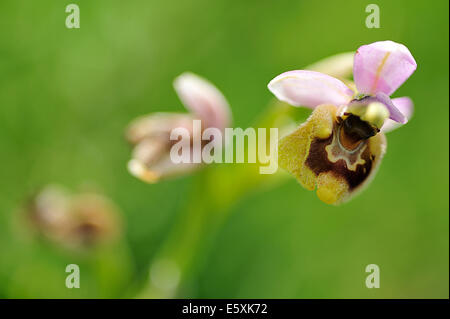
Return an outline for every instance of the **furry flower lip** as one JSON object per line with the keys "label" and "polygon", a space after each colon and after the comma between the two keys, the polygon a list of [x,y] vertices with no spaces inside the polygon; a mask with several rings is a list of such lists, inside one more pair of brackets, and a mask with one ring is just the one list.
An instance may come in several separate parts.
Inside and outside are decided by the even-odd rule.
{"label": "furry flower lip", "polygon": [[279,166],[293,174],[305,188],[312,190],[316,188],[319,199],[329,204],[337,204],[347,201],[360,191],[374,176],[386,149],[386,140],[384,134],[406,123],[413,113],[413,103],[409,97],[389,98],[411,75],[417,68],[416,62],[406,46],[390,41],[381,41],[359,47],[353,57],[353,75],[354,83],[347,81],[348,86],[340,80],[329,75],[315,71],[303,70],[288,71],[274,78],[268,85],[269,90],[280,100],[295,106],[304,106],[314,109],[308,120],[295,131],[282,139],[279,144]]}

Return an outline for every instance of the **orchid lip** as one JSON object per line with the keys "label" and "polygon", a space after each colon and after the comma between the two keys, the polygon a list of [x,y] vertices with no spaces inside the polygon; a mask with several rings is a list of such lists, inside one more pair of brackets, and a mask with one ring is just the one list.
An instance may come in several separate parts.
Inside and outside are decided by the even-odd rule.
{"label": "orchid lip", "polygon": [[[344,119],[339,116],[339,108],[331,104],[322,104],[317,107],[307,121],[295,131],[281,140],[279,146],[279,165],[295,176],[302,186],[309,190],[317,189],[317,196],[327,204],[339,204],[347,201],[360,192],[373,179],[385,151],[386,142],[384,134],[377,134],[369,138],[361,139],[357,136],[351,136],[345,132]],[[358,121],[346,124],[364,125],[366,124]],[[329,134],[323,134],[326,130]]]}

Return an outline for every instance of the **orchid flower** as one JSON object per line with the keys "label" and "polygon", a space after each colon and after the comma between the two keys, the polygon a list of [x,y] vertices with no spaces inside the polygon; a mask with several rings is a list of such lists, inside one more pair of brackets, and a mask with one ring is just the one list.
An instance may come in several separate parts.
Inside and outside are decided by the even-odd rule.
{"label": "orchid flower", "polygon": [[383,41],[361,46],[356,52],[353,61],[353,74],[355,91],[338,79],[326,74],[309,70],[299,70],[286,72],[274,78],[268,85],[269,90],[280,100],[295,106],[305,106],[313,109],[311,117],[295,131],[281,140],[279,146],[279,166],[293,174],[306,189],[313,190],[317,187],[317,196],[326,203],[337,204],[347,201],[360,191],[374,176],[386,149],[386,139],[384,134],[406,123],[412,115],[413,107],[411,99],[407,97],[390,98],[397,88],[405,82],[415,70],[417,65],[409,50],[404,45],[389,41]]}
{"label": "orchid flower", "polygon": [[80,250],[92,248],[98,245],[113,242],[119,237],[122,230],[122,225],[120,217],[120,210],[110,199],[103,195],[98,193],[88,192],[72,193],[63,187],[58,185],[48,185],[32,197],[28,202],[24,211],[26,219],[37,233],[53,242],[72,250]]}
{"label": "orchid flower", "polygon": [[176,128],[186,128],[192,137],[193,125],[193,120],[197,119],[201,120],[202,129],[214,127],[222,131],[231,123],[231,112],[227,101],[220,91],[213,85],[206,80],[192,73],[183,73],[174,80],[174,87],[181,101],[190,113],[155,113],[141,117],[132,122],[127,131],[127,138],[134,147],[132,158],[128,164],[129,173],[148,183],[153,183],[165,178],[187,173],[198,168],[203,164],[191,163],[174,163],[170,157],[170,149],[178,141],[170,140],[171,131]]}

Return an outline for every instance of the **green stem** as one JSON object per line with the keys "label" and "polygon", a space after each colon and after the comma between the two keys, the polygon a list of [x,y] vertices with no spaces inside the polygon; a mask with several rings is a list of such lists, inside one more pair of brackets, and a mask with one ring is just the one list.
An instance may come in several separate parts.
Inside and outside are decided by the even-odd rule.
{"label": "green stem", "polygon": [[[205,248],[211,243],[211,239],[217,232],[232,210],[233,204],[252,191],[262,186],[272,185],[286,176],[281,174],[263,175],[259,173],[260,162],[252,164],[226,164],[210,165],[200,172],[196,179],[190,199],[184,211],[180,214],[177,222],[159,251],[150,267],[150,277],[149,284],[139,297],[148,298],[163,298],[180,297],[180,290],[193,272],[196,264],[200,264]],[[292,113],[295,109],[279,102],[270,107],[255,127],[284,127],[292,118]],[[256,145],[249,145],[249,148],[256,147]]]}

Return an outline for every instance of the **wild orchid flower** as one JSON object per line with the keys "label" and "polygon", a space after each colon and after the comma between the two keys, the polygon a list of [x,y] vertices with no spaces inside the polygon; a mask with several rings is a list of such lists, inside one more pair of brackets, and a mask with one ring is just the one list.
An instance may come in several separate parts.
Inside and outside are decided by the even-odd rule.
{"label": "wild orchid flower", "polygon": [[32,197],[28,202],[24,211],[26,219],[37,233],[53,242],[69,249],[78,250],[89,249],[99,245],[113,242],[120,236],[122,228],[119,208],[108,198],[101,194],[90,192],[71,193],[66,189],[57,185],[48,185]]}
{"label": "wild orchid flower", "polygon": [[278,99],[295,106],[305,106],[313,109],[311,117],[295,131],[282,139],[279,144],[279,166],[293,174],[306,189],[313,190],[317,187],[317,196],[326,203],[338,204],[348,200],[364,187],[374,176],[386,149],[386,139],[384,133],[392,130],[406,123],[412,114],[413,104],[409,97],[390,98],[397,88],[403,84],[415,70],[417,65],[412,55],[404,45],[389,41],[382,41],[362,46],[354,54],[353,76],[357,93],[340,80],[328,75],[314,71],[300,70],[286,72],[276,77],[269,83],[268,88]]}
{"label": "wild orchid flower", "polygon": [[174,87],[180,99],[190,113],[156,113],[141,117],[132,122],[127,131],[127,138],[134,147],[132,158],[127,165],[131,174],[148,183],[154,183],[164,178],[187,173],[197,168],[202,164],[192,163],[174,163],[170,157],[170,149],[178,141],[170,139],[171,131],[176,128],[185,128],[193,135],[193,119],[199,119],[202,123],[202,129],[213,127],[222,131],[231,123],[231,112],[227,101],[220,91],[213,85],[204,79],[192,73],[183,73],[174,80]]}

